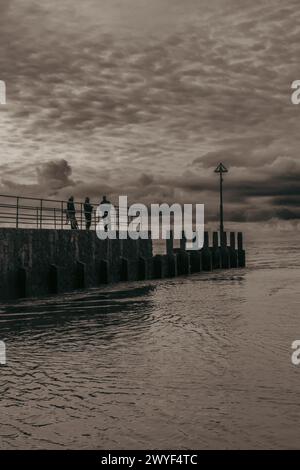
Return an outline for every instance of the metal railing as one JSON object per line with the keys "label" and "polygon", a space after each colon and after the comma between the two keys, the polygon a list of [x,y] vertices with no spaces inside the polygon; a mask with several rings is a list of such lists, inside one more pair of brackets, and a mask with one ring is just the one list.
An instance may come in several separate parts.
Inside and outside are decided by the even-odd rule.
{"label": "metal railing", "polygon": [[[72,228],[67,216],[67,207],[68,201],[57,200],[53,199],[41,199],[30,197],[4,195],[0,194],[0,227],[23,228],[50,229],[64,229]],[[84,207],[84,202],[74,201],[76,222],[77,220],[78,229],[86,229],[86,221]],[[93,207],[91,223],[91,228],[95,228],[97,223],[96,210],[99,204],[90,202]],[[119,208],[115,206],[118,221],[121,214]]]}

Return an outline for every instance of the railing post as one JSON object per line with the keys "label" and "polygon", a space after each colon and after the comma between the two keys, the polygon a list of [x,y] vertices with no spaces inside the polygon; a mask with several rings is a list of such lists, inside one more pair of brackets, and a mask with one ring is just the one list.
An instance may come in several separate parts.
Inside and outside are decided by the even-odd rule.
{"label": "railing post", "polygon": [[63,204],[64,204],[62,200],[61,202],[61,229],[63,229],[63,211],[64,213]]}
{"label": "railing post", "polygon": [[82,214],[83,206],[81,202],[80,205],[80,214],[81,212],[80,219],[80,227],[82,230],[82,220],[83,222],[82,218],[83,220]]}
{"label": "railing post", "polygon": [[40,203],[40,230],[42,227],[42,221],[43,205],[43,201],[41,198]]}
{"label": "railing post", "polygon": [[16,228],[18,228],[19,224],[19,197],[17,197],[16,213]]}
{"label": "railing post", "polygon": [[36,211],[36,218],[37,230],[39,227],[39,209],[37,206]]}
{"label": "railing post", "polygon": [[54,227],[56,230],[56,208],[54,208]]}

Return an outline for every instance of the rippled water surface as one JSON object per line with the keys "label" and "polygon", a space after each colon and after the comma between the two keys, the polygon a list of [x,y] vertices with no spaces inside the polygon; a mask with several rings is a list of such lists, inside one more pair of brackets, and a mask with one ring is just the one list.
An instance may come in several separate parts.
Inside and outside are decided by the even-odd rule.
{"label": "rippled water surface", "polygon": [[300,260],[297,240],[284,242],[268,245],[249,243],[249,262],[248,269],[199,274],[186,278],[111,286],[73,294],[0,306],[0,339],[5,340],[7,349],[7,366],[0,366],[1,401],[0,406],[0,448],[80,448],[110,449],[141,448],[285,448],[300,447],[300,368],[291,365],[291,342],[300,338],[300,298],[299,294]]}

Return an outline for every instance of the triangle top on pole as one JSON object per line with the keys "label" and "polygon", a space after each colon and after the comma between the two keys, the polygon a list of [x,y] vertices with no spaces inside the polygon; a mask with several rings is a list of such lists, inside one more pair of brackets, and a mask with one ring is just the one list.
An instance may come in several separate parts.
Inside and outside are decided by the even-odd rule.
{"label": "triangle top on pole", "polygon": [[228,171],[228,170],[223,163],[220,163],[214,171],[216,172],[214,173],[227,173]]}

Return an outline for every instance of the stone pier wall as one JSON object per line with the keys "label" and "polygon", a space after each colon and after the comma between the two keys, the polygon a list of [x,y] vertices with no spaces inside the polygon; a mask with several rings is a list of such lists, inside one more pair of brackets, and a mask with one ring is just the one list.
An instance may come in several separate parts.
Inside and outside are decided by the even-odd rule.
{"label": "stone pier wall", "polygon": [[65,292],[80,288],[96,286],[102,283],[139,279],[139,259],[148,260],[152,258],[152,240],[108,240],[102,241],[97,238],[95,231],[48,230],[24,229],[0,229],[0,300],[31,296],[40,296],[58,292]]}
{"label": "stone pier wall", "polygon": [[243,248],[243,238],[241,233],[231,233],[229,239],[224,233],[221,241],[218,233],[214,233],[210,244],[208,233],[205,234],[205,243],[203,249],[197,252],[185,250],[185,244],[183,240],[180,249],[173,249],[172,240],[168,240],[166,246],[166,255],[158,255],[153,257],[152,246],[152,240],[99,240],[94,231],[19,229],[1,228],[0,233],[0,301],[33,296],[36,297],[79,289],[98,286],[106,283],[172,277],[217,269],[225,269],[245,267],[245,252]]}

